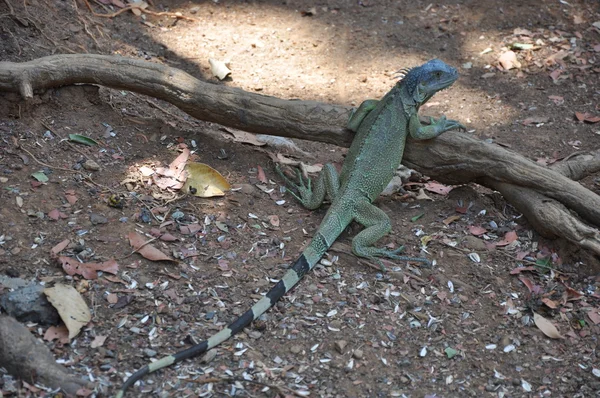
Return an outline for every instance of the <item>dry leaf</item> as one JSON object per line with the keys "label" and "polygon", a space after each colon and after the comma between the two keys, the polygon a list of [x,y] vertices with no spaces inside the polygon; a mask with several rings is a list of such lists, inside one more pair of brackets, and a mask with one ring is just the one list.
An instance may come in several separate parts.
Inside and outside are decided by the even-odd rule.
{"label": "dry leaf", "polygon": [[69,245],[70,241],[69,239],[66,239],[56,245],[51,249],[51,254],[55,256],[56,255],[63,250]]}
{"label": "dry leaf", "polygon": [[562,339],[564,338],[560,333],[553,323],[548,320],[542,316],[534,312],[534,322],[536,325],[547,337],[555,339]]}
{"label": "dry leaf", "polygon": [[96,336],[89,346],[92,348],[97,348],[103,345],[108,336],[102,336],[98,335],[100,336]]}
{"label": "dry leaf", "polygon": [[432,181],[425,184],[425,189],[431,192],[438,193],[436,194],[442,195],[446,195],[455,187]]}
{"label": "dry leaf", "polygon": [[595,123],[600,122],[600,116],[597,116],[590,113],[587,113],[575,112],[575,115],[578,121],[582,121],[590,123]]}
{"label": "dry leaf", "polygon": [[498,62],[499,62],[503,69],[508,70],[515,68],[520,68],[521,66],[520,62],[517,60],[516,53],[512,51],[508,51],[504,53],[498,58]]}
{"label": "dry leaf", "polygon": [[[259,140],[255,134],[250,133],[227,127],[229,128],[223,128],[223,132],[224,131],[232,135],[235,142],[245,143],[257,146],[263,146],[267,144]],[[224,135],[224,137],[230,137]]]}
{"label": "dry leaf", "polygon": [[188,176],[183,188],[185,192],[193,194],[195,196],[207,198],[207,197],[224,196],[224,191],[231,189],[230,185],[220,173],[206,164],[200,163],[189,163],[186,167],[186,169]]}
{"label": "dry leaf", "polygon": [[265,184],[268,183],[268,180],[263,169],[260,165],[257,165],[257,179],[261,182]]}
{"label": "dry leaf", "polygon": [[[458,215],[454,215],[446,218],[443,222],[445,225],[449,225],[454,222],[460,220],[462,216]],[[484,231],[485,233],[485,230]]]}
{"label": "dry leaf", "polygon": [[57,340],[61,343],[66,345],[69,341],[69,334],[68,329],[63,324],[59,326],[52,326],[47,329],[44,335],[44,340],[49,341]]}
{"label": "dry leaf", "polygon": [[498,242],[497,241],[497,246],[505,246],[509,244],[518,239],[518,237],[517,233],[513,231],[510,231],[505,234],[504,239]]}
{"label": "dry leaf", "polygon": [[56,308],[61,318],[69,330],[69,340],[76,336],[84,325],[90,322],[91,318],[91,314],[87,304],[77,290],[71,286],[58,284],[53,287],[44,289],[44,293],[47,297],[49,302]]}
{"label": "dry leaf", "polygon": [[522,121],[522,124],[526,126],[536,125],[537,126],[548,122],[550,118],[546,117],[540,117],[542,116],[538,117],[529,117]]}
{"label": "dry leaf", "polygon": [[209,62],[211,69],[212,74],[220,80],[222,80],[232,73],[232,71],[227,67],[226,63],[212,58],[209,58]]}
{"label": "dry leaf", "polygon": [[110,260],[100,263],[81,263],[76,259],[64,256],[60,256],[58,259],[61,264],[64,271],[70,275],[80,275],[87,279],[97,279],[98,276],[97,271],[102,271],[114,274],[118,273],[119,265],[115,260]]}
{"label": "dry leaf", "polygon": [[482,235],[488,231],[484,228],[480,226],[476,226],[472,225],[468,227],[469,231],[472,235],[478,236]]}
{"label": "dry leaf", "polygon": [[153,246],[149,244],[145,244],[145,238],[139,234],[135,232],[130,232],[128,236],[130,244],[135,250],[145,258],[154,261],[166,261],[177,262],[177,261],[169,257],[158,249]]}

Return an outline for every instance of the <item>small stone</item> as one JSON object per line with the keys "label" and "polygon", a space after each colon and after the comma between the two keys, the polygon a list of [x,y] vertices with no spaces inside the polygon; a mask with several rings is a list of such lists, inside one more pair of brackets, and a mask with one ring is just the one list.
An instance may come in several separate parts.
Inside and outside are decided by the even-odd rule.
{"label": "small stone", "polygon": [[345,348],[347,344],[347,341],[343,340],[339,340],[335,342],[335,347],[337,351],[341,354],[344,354]]}
{"label": "small stone", "polygon": [[211,311],[209,312],[205,315],[205,319],[208,320],[212,320],[216,314],[216,312],[215,311]]}
{"label": "small stone", "polygon": [[308,291],[313,292],[318,291],[318,288],[316,284],[310,284],[307,288]]}
{"label": "small stone", "polygon": [[359,359],[359,360],[363,358],[364,354],[362,350],[360,349],[358,349],[353,352],[353,356],[355,359]]}
{"label": "small stone", "polygon": [[249,195],[253,195],[258,193],[256,188],[251,184],[236,184],[235,183],[234,188],[239,188],[239,192]]}
{"label": "small stone", "polygon": [[156,356],[157,354],[158,353],[154,350],[150,349],[146,348],[148,349],[144,349],[143,351],[146,356],[151,358]]}
{"label": "small stone", "polygon": [[486,251],[487,249],[484,241],[483,240],[471,235],[467,236],[465,236],[463,240],[463,244],[468,248],[474,251]]}
{"label": "small stone", "polygon": [[201,363],[209,363],[215,358],[217,354],[217,350],[216,349],[212,349],[210,350],[204,354],[200,360]]}
{"label": "small stone", "polygon": [[302,346],[298,345],[294,345],[290,347],[290,352],[292,352],[294,354],[298,354],[302,352]]}
{"label": "small stone", "polygon": [[258,331],[254,330],[248,333],[248,336],[253,339],[259,339],[262,335],[262,333]]}
{"label": "small stone", "polygon": [[83,168],[90,171],[96,171],[100,170],[100,168],[99,164],[92,160],[88,159],[83,164]]}
{"label": "small stone", "polygon": [[91,214],[90,215],[90,220],[93,225],[104,224],[108,223],[108,218],[99,214],[93,213]]}

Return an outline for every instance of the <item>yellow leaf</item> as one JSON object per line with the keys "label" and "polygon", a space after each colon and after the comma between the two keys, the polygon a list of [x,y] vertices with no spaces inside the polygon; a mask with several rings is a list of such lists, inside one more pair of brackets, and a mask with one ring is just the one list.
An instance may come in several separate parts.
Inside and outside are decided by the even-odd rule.
{"label": "yellow leaf", "polygon": [[223,196],[225,191],[230,190],[230,185],[220,173],[206,164],[198,163],[190,163],[185,167],[188,174],[187,179],[183,187],[183,191],[199,197],[205,197]]}
{"label": "yellow leaf", "polygon": [[76,336],[84,325],[90,322],[91,318],[91,314],[87,304],[77,290],[71,286],[58,284],[53,287],[44,289],[44,293],[47,297],[49,302],[56,308],[61,318],[69,331],[69,340]]}

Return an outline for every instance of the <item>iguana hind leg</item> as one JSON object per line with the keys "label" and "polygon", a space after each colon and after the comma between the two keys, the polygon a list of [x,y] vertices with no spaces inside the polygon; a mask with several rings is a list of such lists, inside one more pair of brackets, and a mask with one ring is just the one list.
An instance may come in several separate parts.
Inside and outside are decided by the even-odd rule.
{"label": "iguana hind leg", "polygon": [[337,171],[332,164],[326,164],[317,178],[313,186],[310,178],[307,179],[307,183],[305,184],[300,170],[296,169],[297,177],[299,182],[297,183],[289,179],[277,165],[276,172],[285,180],[287,185],[295,189],[298,193],[288,190],[305,208],[313,210],[318,208],[323,202],[327,194],[332,201],[337,197],[340,185],[339,178]]}
{"label": "iguana hind leg", "polygon": [[399,255],[405,247],[401,247],[395,250],[389,250],[373,246],[376,242],[391,231],[391,223],[389,218],[385,212],[366,200],[356,203],[354,220],[366,227],[352,239],[352,250],[355,255],[366,258],[379,264],[383,271],[387,271],[382,262],[376,257],[384,257],[400,261],[416,261],[424,263],[428,266],[432,264],[425,258],[403,256]]}

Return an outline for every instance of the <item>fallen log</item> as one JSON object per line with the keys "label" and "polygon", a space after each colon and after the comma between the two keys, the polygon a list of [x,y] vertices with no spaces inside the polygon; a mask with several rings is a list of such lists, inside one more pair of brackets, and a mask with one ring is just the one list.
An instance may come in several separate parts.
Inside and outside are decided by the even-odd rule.
{"label": "fallen log", "polygon": [[[86,83],[127,90],[151,96],[171,103],[195,118],[216,123],[254,133],[266,134],[317,141],[349,146],[353,134],[344,127],[351,108],[314,101],[288,100],[247,92],[237,88],[203,82],[180,70],[159,64],[124,57],[84,54],[47,56],[24,63],[0,62],[0,92],[18,92],[25,101],[33,98],[35,91],[66,85]],[[486,143],[461,132],[448,132],[426,143],[409,139],[403,161],[405,165],[444,183],[455,184],[478,183],[498,191],[529,220],[532,226],[543,236],[550,238],[561,237],[600,255],[600,197],[575,181],[600,169],[600,159],[597,154],[571,159],[552,168],[542,166],[514,152],[493,144]]]}

